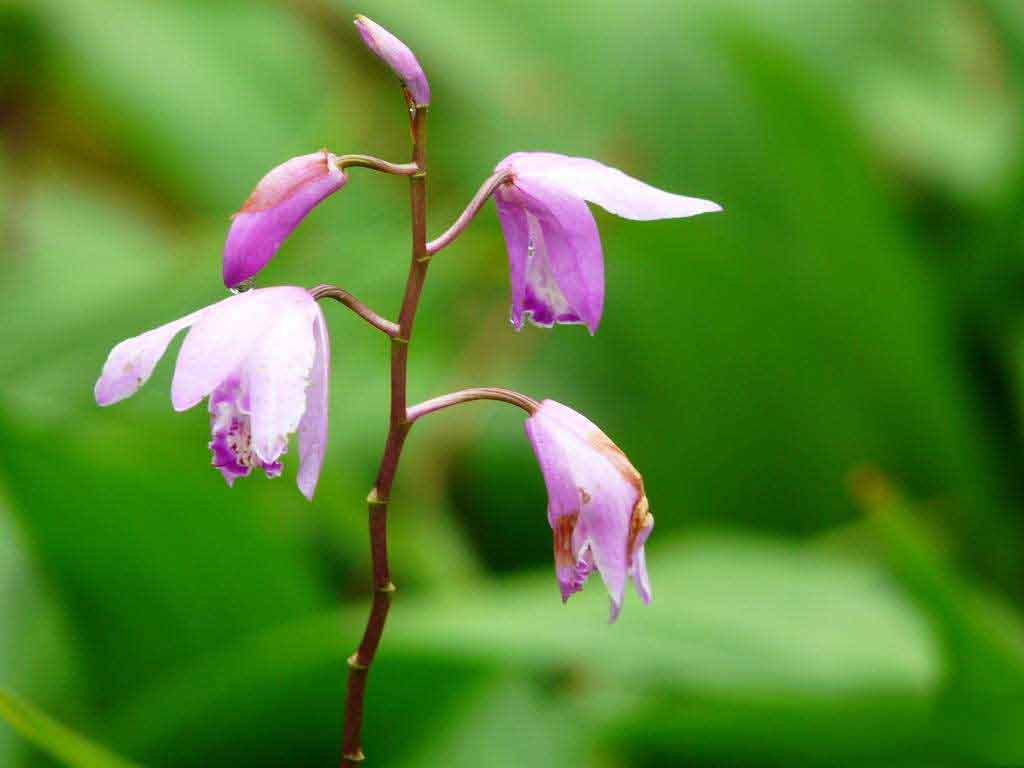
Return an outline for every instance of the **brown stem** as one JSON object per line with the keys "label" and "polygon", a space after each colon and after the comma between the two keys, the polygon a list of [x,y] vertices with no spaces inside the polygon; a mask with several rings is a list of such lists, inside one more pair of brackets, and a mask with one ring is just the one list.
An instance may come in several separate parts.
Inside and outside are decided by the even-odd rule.
{"label": "brown stem", "polygon": [[432,255],[449,245],[468,225],[493,193],[500,185],[509,181],[514,177],[511,171],[502,171],[491,175],[481,186],[463,212],[446,232],[427,244],[427,252]]}
{"label": "brown stem", "polygon": [[426,246],[425,148],[427,107],[417,107],[411,110],[412,163],[416,170],[410,175],[412,258],[399,318],[397,335],[391,335],[390,382],[391,386],[389,430],[375,485],[368,498],[369,530],[375,594],[360,646],[350,659],[344,727],[342,766],[356,766],[365,759],[360,744],[367,676],[382,635],[394,590],[390,577],[387,549],[387,516],[389,499],[402,448],[409,429],[406,410],[407,360],[413,324],[430,259]]}
{"label": "brown stem", "polygon": [[368,155],[356,154],[338,155],[337,164],[341,169],[349,167],[363,167],[394,175],[409,176],[418,172],[419,168],[414,163],[396,164]]}
{"label": "brown stem", "polygon": [[398,335],[399,329],[397,324],[381,316],[360,301],[353,295],[343,289],[330,285],[319,285],[309,291],[315,300],[323,298],[333,298],[351,310],[377,329],[392,337]]}
{"label": "brown stem", "polygon": [[453,392],[424,401],[408,409],[407,420],[410,425],[423,416],[433,412],[459,404],[476,400],[491,400],[504,402],[517,406],[531,415],[541,406],[536,400],[520,393],[508,389],[493,387],[477,387]]}

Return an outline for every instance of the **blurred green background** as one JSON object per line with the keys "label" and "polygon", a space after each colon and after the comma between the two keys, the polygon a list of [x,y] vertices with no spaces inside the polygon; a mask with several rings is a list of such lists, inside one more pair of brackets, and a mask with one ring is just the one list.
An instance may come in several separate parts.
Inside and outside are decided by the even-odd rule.
{"label": "blurred green background", "polygon": [[[631,592],[617,625],[606,624],[607,598],[597,582],[563,608],[553,577],[543,484],[515,409],[479,403],[431,417],[413,432],[398,479],[392,518],[393,577],[400,588],[369,687],[364,745],[372,766],[1024,766],[1024,4],[1002,0],[367,1],[6,0],[0,4],[0,758],[0,765],[335,766],[339,756],[345,665],[364,623],[370,587],[364,504],[386,431],[386,347],[374,332],[337,306],[327,306],[334,355],[330,448],[315,503],[296,492],[294,450],[282,480],[247,479],[230,491],[209,465],[204,409],[175,415],[169,407],[170,359],[135,398],[101,411],[91,390],[108,350],[118,341],[223,297],[219,258],[229,216],[272,165],[320,147],[405,160],[409,143],[402,99],[388,70],[362,47],[350,18],[361,11],[393,30],[416,51],[431,81],[429,233],[443,231],[498,160],[516,150],[546,150],[594,157],[666,189],[722,202],[727,212],[685,221],[630,223],[596,210],[607,260],[607,310],[595,339],[578,327],[511,332],[505,248],[492,204],[432,266],[412,347],[411,399],[468,385],[503,385],[570,404],[603,426],[644,474],[657,526],[648,548],[655,601],[646,609]],[[260,284],[337,282],[390,316],[396,314],[408,258],[407,188],[401,181],[354,169],[348,186],[310,216],[261,276]]]}

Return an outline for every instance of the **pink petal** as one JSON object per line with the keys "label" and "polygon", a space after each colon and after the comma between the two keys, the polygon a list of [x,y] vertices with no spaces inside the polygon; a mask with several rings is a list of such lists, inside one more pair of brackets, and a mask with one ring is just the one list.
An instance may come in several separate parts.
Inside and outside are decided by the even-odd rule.
{"label": "pink petal", "polygon": [[172,404],[175,409],[181,411],[193,407],[226,379],[240,369],[242,363],[274,322],[282,315],[297,305],[301,306],[313,299],[306,290],[297,287],[284,286],[253,290],[227,298],[210,307],[188,333],[180,351],[172,385]]}
{"label": "pink petal", "polygon": [[297,430],[306,407],[307,389],[316,351],[314,324],[320,313],[315,300],[305,291],[296,288],[295,298],[277,309],[273,322],[261,336],[242,365],[242,374],[248,387],[253,452],[264,463],[274,463],[286,449],[289,435]]}
{"label": "pink petal", "polygon": [[[603,255],[599,235],[592,215],[584,202],[542,182],[531,179],[520,178],[498,191],[499,212],[517,205],[524,211],[526,228],[525,244],[522,235],[522,218],[517,224],[512,238],[506,237],[513,277],[513,321],[518,328],[522,316],[527,316],[534,324],[549,327],[555,323],[568,324],[582,322],[594,333],[600,320],[604,298],[604,278]],[[521,277],[515,272],[520,263],[524,272]],[[517,291],[516,280],[522,280],[522,292]],[[505,227],[506,235],[512,227]]]}
{"label": "pink petal", "polygon": [[[581,588],[592,564],[599,571],[612,600],[611,619],[615,620],[621,607],[627,576],[633,576],[644,600],[649,600],[649,588],[642,548],[654,522],[648,513],[640,476],[619,449],[594,425],[582,415],[554,401],[544,400],[537,411],[527,419],[526,430],[538,459],[549,495],[549,522],[555,534],[556,571],[564,599]],[[571,549],[565,538],[571,534]]]}
{"label": "pink petal", "polygon": [[313,208],[325,198],[342,187],[348,178],[337,165],[335,156],[323,149],[319,152],[293,158],[274,168],[263,177],[239,212],[235,214],[225,244],[222,269],[225,286],[232,287],[253,276],[269,262],[282,243]]}
{"label": "pink petal", "polygon": [[298,427],[298,437],[300,464],[297,476],[299,490],[311,501],[320,475],[327,442],[328,416],[328,381],[330,365],[329,340],[325,321],[318,307],[314,325],[314,334],[316,349],[313,365],[310,371],[305,411]]}
{"label": "pink petal", "polygon": [[383,27],[364,16],[356,15],[355,24],[365,44],[392,69],[403,83],[417,106],[427,106],[430,102],[430,88],[423,70],[412,51],[400,40]]}
{"label": "pink petal", "polygon": [[542,181],[566,194],[588,200],[619,216],[636,220],[647,220],[688,217],[702,213],[722,211],[722,207],[711,201],[669,193],[649,185],[618,170],[587,158],[571,157],[553,153],[537,153],[523,152],[510,155],[497,168],[512,168],[520,178]]}
{"label": "pink petal", "polygon": [[121,342],[111,351],[94,388],[95,399],[99,405],[104,406],[115,403],[132,395],[147,381],[175,335],[198,320],[211,308],[207,307],[182,318]]}
{"label": "pink petal", "polygon": [[494,197],[506,244],[509,262],[512,301],[511,322],[516,329],[522,328],[523,308],[526,290],[526,270],[529,248],[529,229],[525,209],[520,205],[506,201],[505,197],[499,194]]}

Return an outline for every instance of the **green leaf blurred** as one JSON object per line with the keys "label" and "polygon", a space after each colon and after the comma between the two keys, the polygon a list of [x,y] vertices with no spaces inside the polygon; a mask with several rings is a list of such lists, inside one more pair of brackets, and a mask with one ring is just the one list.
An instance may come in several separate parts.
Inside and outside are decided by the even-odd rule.
{"label": "green leaf blurred", "polygon": [[124,760],[105,749],[94,744],[54,720],[23,699],[0,689],[0,715],[9,725],[42,750],[57,758],[65,765],[75,768],[132,768],[134,764]]}

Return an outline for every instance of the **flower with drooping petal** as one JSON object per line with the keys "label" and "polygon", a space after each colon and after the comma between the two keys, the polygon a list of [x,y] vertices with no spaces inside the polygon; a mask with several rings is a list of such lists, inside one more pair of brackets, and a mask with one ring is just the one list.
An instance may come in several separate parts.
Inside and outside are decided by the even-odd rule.
{"label": "flower with drooping petal", "polygon": [[642,600],[649,604],[651,597],[644,547],[654,523],[645,493],[642,478],[623,453],[600,429],[579,413],[553,400],[544,400],[526,422],[526,431],[541,468],[548,494],[548,520],[553,532],[555,565],[563,602],[580,589],[592,571],[598,569],[611,598],[611,622],[616,619],[621,608],[627,578],[631,577]]}
{"label": "flower with drooping petal", "polygon": [[430,88],[424,72],[412,51],[404,43],[383,27],[364,16],[356,15],[355,24],[366,46],[390,67],[399,77],[412,99],[414,105],[419,107],[428,106],[430,102]]}
{"label": "flower with drooping petal", "polygon": [[281,457],[286,451],[289,435],[298,431],[299,459],[297,486],[311,500],[320,474],[327,434],[327,382],[329,363],[329,345],[326,327],[320,308],[309,292],[299,287],[284,286],[253,290],[230,297],[170,323],[121,342],[110,353],[94,389],[97,404],[107,406],[133,395],[148,379],[173,338],[184,328],[191,328],[182,345],[173,377],[171,396],[174,410],[187,410],[208,396],[212,439],[209,445],[215,465],[230,486],[238,476],[248,476],[254,468],[262,469],[269,478],[281,474]]}
{"label": "flower with drooping petal", "polygon": [[233,215],[223,254],[223,281],[228,288],[236,286],[253,276],[269,262],[285,239],[316,205],[345,184],[347,177],[337,163],[338,157],[325,150],[293,158],[274,168],[262,178],[240,210]]}
{"label": "flower with drooping petal", "polygon": [[538,326],[583,323],[593,335],[601,318],[604,299],[604,266],[600,237],[587,201],[598,204],[610,212],[629,219],[644,220],[685,217],[723,210],[715,202],[672,194],[646,184],[618,170],[589,159],[554,154],[521,152],[510,155],[498,164],[496,172],[509,172],[512,179],[498,187],[494,195],[509,255],[512,290],[511,323],[519,330],[525,317]]}

